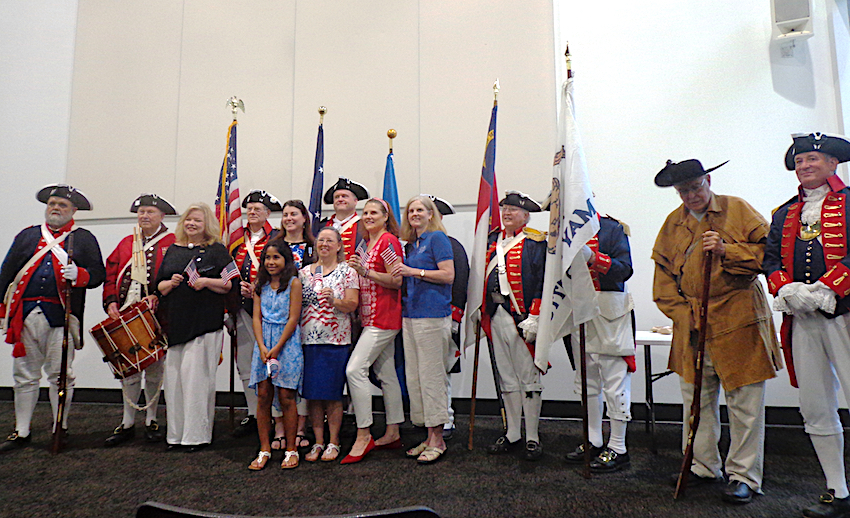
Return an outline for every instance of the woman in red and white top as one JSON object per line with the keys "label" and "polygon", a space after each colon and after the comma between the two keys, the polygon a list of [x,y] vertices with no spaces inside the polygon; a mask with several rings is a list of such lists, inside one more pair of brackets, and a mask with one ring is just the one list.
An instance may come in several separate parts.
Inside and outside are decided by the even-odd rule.
{"label": "woman in red and white top", "polygon": [[[399,227],[392,212],[383,200],[375,198],[367,200],[360,220],[366,232],[365,241],[349,259],[349,265],[360,275],[360,315],[362,332],[347,364],[346,373],[349,389],[354,406],[358,430],[356,440],[349,454],[340,462],[346,464],[358,462],[372,449],[392,449],[401,447],[399,425],[404,419],[401,390],[395,368],[394,355],[394,339],[402,327],[401,288],[402,279],[391,275],[392,267],[402,260],[403,252],[398,237]],[[373,440],[370,430],[373,421],[371,386],[368,376],[370,366],[374,366],[374,371],[381,384],[386,411],[386,430],[383,437]]]}

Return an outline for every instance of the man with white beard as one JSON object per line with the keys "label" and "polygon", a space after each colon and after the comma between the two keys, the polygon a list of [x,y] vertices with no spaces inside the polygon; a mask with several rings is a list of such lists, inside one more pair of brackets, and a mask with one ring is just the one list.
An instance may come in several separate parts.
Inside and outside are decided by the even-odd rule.
{"label": "man with white beard", "polygon": [[[81,347],[80,325],[83,319],[85,290],[100,286],[106,276],[98,241],[90,232],[76,227],[73,217],[77,210],[91,210],[91,204],[83,193],[68,185],[56,184],[44,187],[37,194],[38,201],[46,204],[45,224],[24,229],[16,237],[0,269],[0,288],[5,294],[0,310],[6,332],[6,342],[12,345],[16,429],[0,446],[0,454],[24,447],[31,443],[31,421],[38,397],[42,369],[47,376],[54,424],[58,409],[58,381],[60,377],[65,305],[71,303],[70,337],[67,366],[67,396],[61,435],[62,443],[68,443],[67,424],[75,379],[72,367],[74,349]],[[69,262],[67,250],[69,236],[73,236],[72,258]],[[71,282],[70,302],[65,300],[65,285]]]}

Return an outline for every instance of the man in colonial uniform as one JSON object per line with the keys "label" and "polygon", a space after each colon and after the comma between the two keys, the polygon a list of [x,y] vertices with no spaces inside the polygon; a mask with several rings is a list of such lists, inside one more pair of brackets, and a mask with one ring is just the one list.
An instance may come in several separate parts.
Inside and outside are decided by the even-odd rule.
{"label": "man in colonial uniform", "polygon": [[259,259],[266,244],[277,235],[278,231],[267,221],[271,213],[283,211],[282,203],[275,197],[263,190],[253,190],[242,200],[242,207],[246,209],[248,225],[243,229],[244,242],[232,252],[241,277],[240,289],[241,297],[241,307],[238,311],[236,320],[237,346],[236,355],[237,369],[242,383],[247,405],[247,415],[234,430],[234,436],[241,437],[257,433],[256,423],[257,397],[255,390],[249,388],[252,356],[255,343],[253,328],[253,303],[254,283],[260,266]]}
{"label": "man in colonial uniform", "polygon": [[[174,207],[167,201],[155,194],[142,194],[132,204],[129,212],[137,214],[138,226],[133,233],[122,240],[106,261],[106,278],[103,290],[103,306],[110,319],[119,319],[122,311],[145,298],[155,311],[158,302],[155,283],[158,270],[167,249],[174,242],[175,237],[162,222],[164,215],[176,215]],[[134,437],[137,405],[142,388],[142,374],[145,378],[145,398],[146,402],[145,437],[148,442],[158,442],[162,440],[163,434],[156,420],[159,398],[163,376],[164,360],[160,359],[147,367],[144,371],[133,374],[121,380],[124,412],[122,422],[105,441],[106,446],[116,446]]]}
{"label": "man in colonial uniform", "polygon": [[[447,368],[447,385],[449,422],[444,425],[443,436],[445,440],[451,439],[455,430],[454,419],[454,411],[452,407],[451,374],[460,373],[460,346],[461,342],[460,325],[463,317],[467,299],[467,288],[470,268],[467,254],[461,243],[453,237],[448,236],[452,247],[455,276],[452,286],[452,296],[451,303],[452,317],[451,330],[452,340],[444,362]],[[445,215],[456,214],[453,206],[447,201],[432,195],[423,195],[430,198],[438,209],[441,220]]]}
{"label": "man in colonial uniform", "polygon": [[653,297],[659,309],[673,321],[673,336],[668,368],[679,374],[684,406],[683,444],[687,442],[689,416],[694,390],[696,351],[706,255],[711,262],[711,272],[700,411],[701,424],[696,435],[689,485],[696,485],[723,481],[723,467],[718,446],[720,436],[719,391],[724,388],[729,417],[731,442],[725,464],[729,482],[723,494],[723,501],[740,504],[748,503],[754,493],[762,493],[764,447],[764,400],[765,380],[775,377],[777,369],[782,366],[771,315],[758,275],[761,271],[763,254],[769,228],[763,217],[741,198],[713,194],[709,172],[721,166],[705,170],[700,162],[692,159],[677,163],[670,161],[655,177],[656,186],[675,188],[683,203],[668,216],[657,237],[652,254],[655,265]]}
{"label": "man in colonial uniform", "polygon": [[[586,351],[589,437],[591,445],[591,457],[590,470],[596,472],[611,472],[620,470],[630,465],[630,458],[626,446],[626,434],[627,424],[631,419],[631,375],[636,369],[634,354],[635,348],[632,317],[633,301],[626,288],[625,282],[633,274],[629,243],[625,226],[615,219],[607,216],[600,216],[600,230],[587,244],[590,250],[588,265],[594,286],[598,293],[599,315],[586,324]],[[610,434],[607,446],[603,449],[602,419],[603,407],[603,394],[610,420]],[[584,462],[584,443],[566,455],[566,461],[577,464]],[[576,393],[581,394],[581,377],[576,376]]]}
{"label": "man in colonial uniform", "polygon": [[[73,216],[77,210],[91,210],[91,205],[83,193],[68,185],[58,184],[45,187],[38,192],[37,200],[47,205],[44,225],[28,227],[17,235],[0,269],[0,286],[5,295],[0,311],[6,330],[6,342],[12,344],[16,429],[0,447],[1,453],[27,446],[31,441],[31,420],[37,402],[42,368],[47,376],[54,424],[58,409],[58,383],[61,367],[65,305],[70,304],[71,315],[67,367],[67,395],[60,439],[67,442],[67,424],[75,379],[72,367],[75,348],[81,347],[80,326],[83,320],[85,290],[97,287],[104,281],[105,272],[98,242],[90,232],[76,227]],[[73,236],[71,261],[67,252],[69,236]],[[71,283],[70,301],[65,300],[66,283]]]}
{"label": "man in colonial uniform", "polygon": [[850,500],[845,473],[844,432],[838,413],[838,385],[850,399],[850,267],[848,231],[850,224],[846,200],[850,191],[835,173],[838,163],[850,161],[850,141],[844,137],[816,133],[793,135],[793,143],[786,153],[785,162],[787,169],[796,171],[800,185],[798,194],[775,211],[765,252],[764,267],[771,293],[775,296],[774,309],[783,312],[782,339],[792,384],[799,385],[800,409],[808,433],[825,476],[827,490],[815,505],[803,511],[805,517],[850,517]]}
{"label": "man in colonial uniform", "polygon": [[[346,261],[354,254],[363,237],[358,229],[360,218],[356,211],[357,201],[369,199],[368,190],[362,185],[341,176],[337,182],[326,191],[323,198],[325,204],[333,205],[335,213],[333,217],[322,220],[315,231],[318,232],[322,227],[331,226],[339,230],[343,240]],[[397,220],[399,215],[395,215]]]}
{"label": "man in colonial uniform", "polygon": [[519,191],[508,191],[500,206],[503,231],[490,234],[489,239],[486,291],[486,311],[482,319],[482,327],[492,340],[499,377],[500,387],[504,402],[508,431],[487,449],[489,454],[503,454],[521,447],[521,423],[524,412],[526,433],[525,454],[526,460],[538,460],[543,454],[538,431],[539,418],[542,404],[541,372],[534,364],[534,350],[543,285],[546,249],[545,234],[527,227],[531,212],[541,212],[540,204]]}

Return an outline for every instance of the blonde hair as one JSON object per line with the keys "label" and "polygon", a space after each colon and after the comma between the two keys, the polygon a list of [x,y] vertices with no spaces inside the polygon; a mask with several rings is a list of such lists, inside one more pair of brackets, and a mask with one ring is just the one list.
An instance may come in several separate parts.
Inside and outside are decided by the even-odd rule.
{"label": "blonde hair", "polygon": [[201,211],[203,215],[204,225],[204,236],[203,245],[209,245],[216,243],[221,243],[220,232],[220,227],[210,207],[206,203],[198,202],[189,206],[181,215],[175,229],[175,238],[178,243],[187,243],[188,239],[184,227],[184,223],[190,213],[196,210]]}
{"label": "blonde hair", "polygon": [[407,203],[403,212],[404,216],[402,219],[401,239],[411,243],[417,239],[416,231],[410,225],[407,214],[412,203],[418,201],[432,214],[425,231],[426,232],[440,231],[447,235],[447,231],[442,223],[442,216],[434,203],[429,197],[418,195],[410,199]]}

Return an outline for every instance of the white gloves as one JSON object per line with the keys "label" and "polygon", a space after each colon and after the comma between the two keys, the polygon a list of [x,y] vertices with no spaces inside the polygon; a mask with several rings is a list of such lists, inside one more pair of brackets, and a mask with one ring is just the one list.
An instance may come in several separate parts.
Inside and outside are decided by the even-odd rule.
{"label": "white gloves", "polygon": [[455,334],[460,332],[460,323],[453,320],[451,322],[451,334]]}
{"label": "white gloves", "polygon": [[793,315],[808,314],[820,309],[828,313],[834,313],[837,300],[833,291],[820,281],[809,285],[799,282],[793,282],[780,288],[774,301],[774,309]]}
{"label": "white gloves", "polygon": [[481,309],[476,309],[475,311],[468,315],[468,317],[473,325],[476,325],[480,322],[481,318]]}
{"label": "white gloves", "polygon": [[65,280],[70,281],[73,283],[77,281],[79,270],[78,266],[72,263],[67,265],[63,266],[62,271],[63,276]]}
{"label": "white gloves", "polygon": [[526,319],[519,323],[518,326],[523,332],[524,337],[525,341],[531,343],[535,341],[538,329],[539,322],[539,315],[529,315]]}

